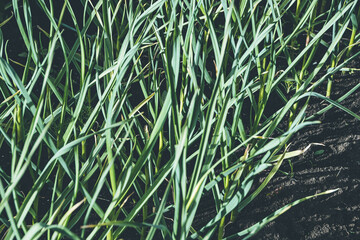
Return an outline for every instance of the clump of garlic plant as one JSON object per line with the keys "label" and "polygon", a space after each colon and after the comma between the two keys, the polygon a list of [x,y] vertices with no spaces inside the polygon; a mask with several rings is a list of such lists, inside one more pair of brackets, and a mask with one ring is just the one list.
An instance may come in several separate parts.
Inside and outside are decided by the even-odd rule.
{"label": "clump of garlic plant", "polygon": [[[332,190],[303,198],[280,209],[251,227],[229,237],[225,228],[266,186],[284,161],[302,153],[302,150],[287,151],[292,136],[306,125],[319,123],[306,116],[307,101],[298,101],[315,96],[323,98],[358,118],[356,114],[315,92],[317,86],[359,54],[349,55],[348,59],[329,68],[326,75],[316,78],[332,61],[332,54],[347,46],[339,41],[346,35],[358,1],[345,1],[335,12],[324,8],[320,12],[320,1],[212,1],[208,0],[98,1],[81,0],[82,8],[75,8],[72,1],[35,1],[41,11],[34,14],[34,9],[28,0],[20,2],[13,0],[12,5],[19,32],[25,45],[26,55],[22,63],[16,63],[8,53],[6,34],[0,32],[0,87],[2,96],[0,125],[2,149],[11,149],[10,170],[1,168],[0,182],[2,234],[8,239],[117,239],[121,238],[160,239],[219,239],[248,238],[292,206],[312,197],[333,192]],[[193,225],[200,205],[212,201],[217,214],[196,230]],[[31,19],[43,15],[49,27],[38,26],[37,34]],[[254,184],[254,177],[270,168],[264,181],[259,185]],[[70,41],[64,37],[64,31],[74,33],[75,38]],[[295,82],[288,95],[285,85],[290,82]],[[15,64],[21,64],[22,71],[14,71]],[[321,56],[315,54],[318,48],[325,50]],[[270,99],[277,99],[277,104],[269,104]],[[24,182],[31,185],[26,190],[23,186]]]}

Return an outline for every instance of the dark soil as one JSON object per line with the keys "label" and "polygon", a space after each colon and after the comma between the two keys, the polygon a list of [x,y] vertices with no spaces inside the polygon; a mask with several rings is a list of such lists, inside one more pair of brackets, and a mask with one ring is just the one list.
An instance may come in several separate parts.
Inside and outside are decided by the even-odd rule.
{"label": "dark soil", "polygon": [[[338,108],[333,108],[318,118],[323,123],[304,129],[293,138],[291,150],[304,149],[310,144],[318,143],[324,146],[314,145],[303,155],[292,160],[294,173],[292,178],[278,172],[267,187],[238,217],[239,221],[228,226],[226,235],[238,232],[254,224],[283,206],[303,197],[331,189],[339,189],[337,192],[312,199],[295,206],[266,226],[256,235],[251,239],[292,239],[360,239],[360,122],[353,117]],[[358,83],[360,74],[356,73],[345,77],[338,75],[334,82],[332,99],[336,99],[342,96]],[[341,103],[358,115],[360,112],[360,91],[358,90]],[[315,113],[329,104],[318,99],[313,99],[308,111],[309,115]],[[284,161],[282,170],[287,172],[291,171],[289,165]],[[325,95],[325,85],[319,89]]]}

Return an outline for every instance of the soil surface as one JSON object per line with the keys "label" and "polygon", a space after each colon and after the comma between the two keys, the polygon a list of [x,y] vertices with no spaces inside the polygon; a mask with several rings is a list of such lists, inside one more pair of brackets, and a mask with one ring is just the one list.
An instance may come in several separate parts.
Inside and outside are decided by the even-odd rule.
{"label": "soil surface", "polygon": [[[317,118],[322,124],[308,127],[294,136],[291,144],[292,150],[304,149],[310,144],[322,144],[320,145],[312,145],[306,153],[292,160],[293,168],[293,178],[278,172],[267,186],[252,203],[245,208],[239,217],[239,221],[228,226],[226,235],[238,232],[254,224],[283,206],[303,197],[331,189],[338,189],[338,191],[303,202],[293,207],[261,230],[251,239],[279,239],[283,240],[306,239],[318,240],[323,239],[360,239],[360,122],[353,117],[338,108],[333,108]],[[358,84],[360,77],[359,72],[344,76],[338,74],[333,84],[332,99],[336,100]],[[360,114],[360,89],[344,100],[341,104],[357,114]],[[311,102],[308,110],[309,116],[327,106],[326,102],[315,98]],[[284,161],[281,170],[289,172],[291,167]],[[324,84],[319,90],[324,94],[326,89]]]}

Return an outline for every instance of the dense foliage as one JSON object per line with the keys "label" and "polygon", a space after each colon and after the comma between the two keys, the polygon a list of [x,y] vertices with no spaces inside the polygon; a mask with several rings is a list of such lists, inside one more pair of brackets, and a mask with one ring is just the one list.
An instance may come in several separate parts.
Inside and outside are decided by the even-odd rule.
{"label": "dense foliage", "polygon": [[[306,150],[287,151],[292,136],[302,128],[319,122],[305,113],[310,97],[322,98],[332,104],[318,114],[336,105],[360,120],[356,114],[341,106],[339,102],[360,86],[357,86],[339,100],[331,98],[332,75],[338,71],[352,71],[345,65],[360,54],[354,51],[359,39],[357,28],[359,17],[358,1],[232,0],[213,1],[209,0],[95,1],[81,0],[79,6],[75,1],[29,0],[13,0],[11,4],[0,6],[1,27],[16,26],[17,39],[9,39],[6,32],[0,31],[0,88],[1,92],[0,115],[0,140],[1,152],[10,152],[1,160],[0,175],[0,216],[3,239],[105,239],[140,239],[234,239],[251,237],[265,225],[293,206],[314,196],[330,193],[334,190],[308,196],[284,207],[247,229],[239,229],[238,233],[231,235],[226,233],[226,226],[235,221],[247,221],[236,217],[266,186],[284,161],[301,154]],[[211,204],[217,213],[195,226],[194,221],[201,210],[201,204]],[[8,43],[22,41],[23,47],[11,52]],[[317,86],[328,81],[328,93],[316,92]],[[259,173],[266,178],[260,185],[255,180]]]}

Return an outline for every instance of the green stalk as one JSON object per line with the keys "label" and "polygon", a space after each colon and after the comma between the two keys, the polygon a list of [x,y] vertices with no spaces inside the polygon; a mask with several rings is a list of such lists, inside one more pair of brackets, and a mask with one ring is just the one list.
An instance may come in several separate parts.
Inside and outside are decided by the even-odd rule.
{"label": "green stalk", "polygon": [[[296,4],[295,17],[294,29],[296,28],[299,22],[300,11],[301,1],[302,0],[297,0]],[[293,50],[295,50],[297,48],[298,42],[296,38],[292,38],[291,41],[291,45]],[[294,51],[292,51],[291,54],[292,58],[294,58]]]}
{"label": "green stalk", "polygon": [[24,124],[21,111],[21,108],[19,104],[17,104],[15,110],[15,119],[17,135],[17,144],[19,144],[21,143],[24,136]]}
{"label": "green stalk", "polygon": [[164,147],[163,144],[163,131],[160,131],[159,136],[159,150],[156,162],[155,173],[156,174],[159,170],[161,166],[160,167],[161,163],[161,160],[163,148]]}
{"label": "green stalk", "polygon": [[357,32],[357,28],[353,26],[351,37],[349,43],[349,45],[348,50],[346,54],[346,58],[349,58],[350,57],[354,42],[355,37]]}
{"label": "green stalk", "polygon": [[[149,160],[147,166],[145,164],[145,188],[144,192],[146,193],[147,192],[150,185],[150,179],[149,170],[151,166],[151,162]],[[148,215],[148,205],[149,204],[145,203],[142,210],[143,216],[143,222],[146,222]],[[147,125],[146,124],[144,130],[146,138],[146,142],[148,142],[150,138],[149,130]],[[146,227],[142,227],[141,234],[141,240],[144,240],[146,236]]]}
{"label": "green stalk", "polygon": [[[326,93],[326,97],[330,98],[331,97],[331,93],[333,81],[333,75],[331,75],[328,80]],[[337,58],[333,57],[331,63],[331,68],[334,68],[336,64],[336,59]]]}
{"label": "green stalk", "polygon": [[[218,240],[222,240],[224,236],[224,230],[226,222],[225,223],[226,217],[225,215],[224,217],[222,217],[219,223],[218,236]],[[224,200],[227,197],[225,193],[224,195]]]}
{"label": "green stalk", "polygon": [[[225,219],[226,221],[226,216],[224,216],[220,221],[219,225],[218,234],[218,238],[219,240],[223,239],[224,233],[224,229],[226,224]],[[224,191],[225,191],[223,199],[227,199],[228,197],[229,188],[230,178],[231,177],[227,176],[223,179],[224,185]],[[222,145],[221,152],[223,157],[227,155],[228,153],[226,143],[226,137],[224,132],[222,135]],[[228,158],[225,158],[224,162],[222,164],[222,169],[225,170],[229,168]],[[229,147],[231,148],[231,144]]]}
{"label": "green stalk", "polygon": [[[331,68],[334,68],[336,65],[337,60],[337,56],[336,56],[339,52],[339,45],[340,43],[338,42],[332,53],[331,58]],[[326,97],[329,98],[331,97],[332,86],[333,82],[333,75],[331,75],[328,79],[326,94]],[[340,26],[341,25],[334,24],[332,28],[332,34],[333,38],[335,37],[336,33],[336,32]],[[338,5],[340,6],[341,3],[337,3],[339,4],[335,4],[335,9],[339,12]],[[350,18],[350,20],[352,15],[353,17],[353,13],[351,13]]]}
{"label": "green stalk", "polygon": [[[110,172],[109,173],[110,177],[111,187],[113,195],[115,194],[117,186],[116,181],[116,179],[115,166],[113,162],[114,160],[111,145],[112,145],[111,140],[110,142],[111,137],[108,138],[110,139],[106,141],[107,151],[108,158],[107,160],[109,165],[111,164]],[[109,132],[108,134],[110,135],[110,131],[107,132]]]}
{"label": "green stalk", "polygon": [[358,24],[357,19],[359,19],[360,13],[360,7],[357,16],[353,13],[352,13],[350,18],[352,23],[352,32],[349,43],[348,50],[346,54],[346,58],[348,58],[350,57],[354,42],[358,27]]}
{"label": "green stalk", "polygon": [[295,15],[296,17],[296,23],[300,22],[299,21],[300,11],[301,0],[297,0],[296,9]]}
{"label": "green stalk", "polygon": [[86,141],[82,141],[81,144],[81,159],[84,161],[86,161]]}
{"label": "green stalk", "polygon": [[[264,75],[262,74],[263,70],[260,58],[256,57],[256,68],[260,83],[259,95],[258,100],[258,104],[255,115],[253,124],[250,135],[252,135],[257,131],[260,120],[262,116],[264,100],[265,84],[266,79]],[[255,28],[256,30],[255,18],[251,18],[251,22],[253,30],[253,38],[256,38]],[[255,53],[255,56],[260,56],[259,55],[259,49],[257,45],[254,49]],[[250,7],[252,8],[252,3],[250,3]]]}
{"label": "green stalk", "polygon": [[[309,56],[308,52],[305,53],[303,59],[302,63],[302,67],[300,71],[299,78],[296,84],[296,87],[295,92],[297,92],[300,88],[304,80],[304,76],[315,54],[318,44],[317,42],[314,47],[312,49]],[[316,16],[317,6],[317,2],[316,5],[313,10],[310,17],[308,27],[305,43],[305,47],[309,45],[310,40],[311,32],[312,34],[314,30],[314,26],[313,24]],[[289,130],[296,116],[297,106],[298,108],[298,103],[296,102],[292,107],[290,113],[288,128]],[[297,77],[296,75],[295,78]]]}

